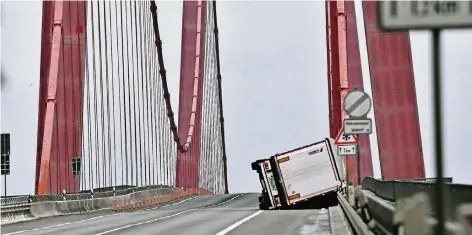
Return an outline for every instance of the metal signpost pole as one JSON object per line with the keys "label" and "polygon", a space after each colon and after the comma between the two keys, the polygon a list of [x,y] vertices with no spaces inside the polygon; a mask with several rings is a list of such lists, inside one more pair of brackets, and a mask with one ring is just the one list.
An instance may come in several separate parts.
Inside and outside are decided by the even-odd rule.
{"label": "metal signpost pole", "polygon": [[361,185],[361,168],[360,151],[360,141],[359,134],[356,134],[357,140],[356,148],[357,148],[356,154],[357,162],[357,177],[358,185]]}
{"label": "metal signpost pole", "polygon": [[[350,181],[349,176],[349,167],[346,167],[346,186],[349,186],[349,179]],[[345,159],[346,164],[348,161],[348,157],[350,156],[346,156]]]}
{"label": "metal signpost pole", "polygon": [[1,146],[0,157],[1,155],[1,175],[4,175],[4,190],[5,198],[7,195],[7,177],[10,173],[10,134],[8,133],[2,133],[0,138]]}
{"label": "metal signpost pole", "polygon": [[349,202],[349,189],[348,191],[349,187],[349,170],[348,170],[349,168],[347,164],[348,160],[348,156],[345,156],[346,170],[346,197]]}
{"label": "metal signpost pole", "polygon": [[[343,165],[346,174],[343,178],[343,183],[345,178],[346,189],[349,185],[350,181],[354,180],[349,175],[349,166],[346,164],[344,164],[348,162],[349,156],[352,156],[356,154],[356,142],[357,140],[355,135],[346,135],[344,130],[343,126],[339,131],[334,142],[336,146],[337,150],[337,154],[342,157],[343,157]],[[349,200],[349,196],[347,193],[347,197]]]}
{"label": "metal signpost pole", "polygon": [[357,181],[359,187],[362,182],[361,170],[360,147],[360,134],[368,134],[368,135],[372,133],[372,120],[366,117],[370,111],[372,107],[372,101],[369,95],[363,91],[357,89],[353,89],[346,95],[343,104],[343,108],[349,115],[349,119],[345,119],[343,125],[344,130],[344,134],[351,135],[355,135],[356,142],[354,146],[355,150],[354,156],[356,157],[357,173]]}
{"label": "metal signpost pole", "polygon": [[433,49],[433,93],[434,105],[435,137],[436,165],[436,169],[437,179],[436,183],[437,201],[436,205],[437,209],[437,216],[438,224],[437,229],[438,234],[446,234],[445,225],[445,202],[444,204],[446,198],[443,171],[443,164],[442,131],[442,107],[441,103],[442,99],[441,85],[440,50],[440,29],[432,29]]}

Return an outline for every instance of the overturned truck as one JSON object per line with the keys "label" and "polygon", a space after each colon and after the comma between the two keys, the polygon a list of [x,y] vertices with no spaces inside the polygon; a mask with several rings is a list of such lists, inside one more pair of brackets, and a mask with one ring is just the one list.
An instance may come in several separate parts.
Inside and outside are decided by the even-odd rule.
{"label": "overturned truck", "polygon": [[335,147],[333,139],[327,138],[321,141],[272,156],[266,159],[259,159],[251,164],[252,169],[258,173],[262,188],[262,193],[259,199],[259,207],[262,210],[275,209],[292,209],[325,208],[332,206],[337,205],[337,192],[345,187],[344,178],[345,173],[343,159],[334,152]]}

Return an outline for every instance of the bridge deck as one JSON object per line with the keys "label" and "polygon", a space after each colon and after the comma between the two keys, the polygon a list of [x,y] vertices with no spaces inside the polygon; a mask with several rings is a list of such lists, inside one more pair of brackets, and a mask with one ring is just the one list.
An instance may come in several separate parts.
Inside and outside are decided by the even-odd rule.
{"label": "bridge deck", "polygon": [[105,211],[50,218],[40,219],[2,226],[2,233],[6,235],[11,234],[39,235],[54,234],[175,234],[199,234],[222,235],[227,234],[231,235],[250,234],[298,234],[302,235],[309,234],[319,234],[323,235],[332,234],[350,234],[339,231],[346,231],[347,222],[345,222],[339,207],[317,210],[296,210],[258,211],[258,194],[233,194],[231,195],[203,196],[180,201],[164,207],[142,210],[133,212],[115,213]]}

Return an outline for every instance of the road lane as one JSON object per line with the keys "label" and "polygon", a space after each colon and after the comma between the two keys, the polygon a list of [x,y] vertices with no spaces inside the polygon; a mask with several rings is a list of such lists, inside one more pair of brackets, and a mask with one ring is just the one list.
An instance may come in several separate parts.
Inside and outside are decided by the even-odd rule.
{"label": "road lane", "polygon": [[243,235],[253,234],[290,235],[305,235],[312,234],[327,235],[331,233],[329,213],[327,209],[317,210],[294,210],[258,211],[258,194],[250,193],[248,194],[240,194],[208,196],[201,196],[162,208],[157,208],[140,211],[109,214],[105,214],[89,218],[84,217],[80,220],[74,221],[75,216],[63,216],[67,219],[52,218],[10,225],[2,226],[2,234],[44,235],[48,234],[101,235],[113,234],[124,235],[140,234],[159,235]]}
{"label": "road lane", "polygon": [[331,231],[329,214],[327,209],[322,209],[320,210],[288,210],[266,211],[240,225],[227,233],[224,234],[229,235],[237,235],[260,234],[283,235],[310,235],[314,234],[321,235],[330,235]]}
{"label": "road lane", "polygon": [[157,208],[133,212],[117,213],[108,212],[96,213],[90,213],[79,215],[54,217],[30,221],[2,226],[2,234],[8,235],[19,234],[31,235],[50,234],[94,234],[135,223],[152,220],[153,219],[168,216],[188,210],[195,209],[201,207],[218,204],[229,200],[238,195],[217,195],[215,196],[201,196],[181,202],[175,203],[163,208]]}
{"label": "road lane", "polygon": [[133,234],[148,235],[162,234],[165,235],[215,235],[220,231],[240,220],[258,211],[258,198],[259,194],[245,194],[236,197],[232,200],[209,207],[188,212],[172,218],[164,220],[157,220],[147,223],[145,222],[132,226],[117,228],[112,231],[105,231],[99,235],[110,234],[129,235]]}

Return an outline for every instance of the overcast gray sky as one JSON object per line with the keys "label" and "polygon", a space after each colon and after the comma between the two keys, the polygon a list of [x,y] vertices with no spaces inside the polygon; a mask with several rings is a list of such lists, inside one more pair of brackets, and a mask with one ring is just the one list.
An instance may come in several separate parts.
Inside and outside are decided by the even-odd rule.
{"label": "overcast gray sky", "polygon": [[[290,2],[228,2],[218,2],[223,91],[230,190],[234,192],[259,191],[259,182],[249,165],[253,160],[319,140],[328,135],[328,106],[327,93],[324,2],[320,1]],[[34,183],[39,77],[41,18],[42,2],[2,2],[1,58],[2,66],[10,77],[1,93],[1,131],[12,133],[12,171],[7,184],[9,194],[23,194],[34,192]],[[454,177],[456,182],[467,183],[472,180],[471,161],[466,149],[471,142],[472,128],[467,122],[472,115],[472,101],[467,94],[472,86],[470,75],[472,47],[472,30],[455,30],[443,33],[443,72],[445,100],[445,134],[446,174]],[[430,34],[426,32],[412,32],[411,36],[423,146],[427,176],[434,177],[432,122]],[[164,45],[164,53],[174,107],[178,108],[178,78],[180,71],[181,14],[182,2],[159,2],[161,33]],[[361,11],[357,11],[363,65],[364,83],[369,93],[370,87]],[[375,173],[379,177],[378,155],[376,137],[371,135]],[[356,2],[356,8],[360,10],[360,2]]]}

